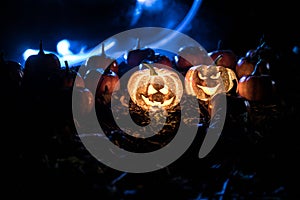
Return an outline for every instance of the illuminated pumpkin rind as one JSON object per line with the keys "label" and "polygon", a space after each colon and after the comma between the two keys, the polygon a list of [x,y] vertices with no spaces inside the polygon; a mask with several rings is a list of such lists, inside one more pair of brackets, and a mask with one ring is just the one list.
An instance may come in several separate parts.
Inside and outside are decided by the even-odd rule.
{"label": "illuminated pumpkin rind", "polygon": [[271,100],[273,96],[274,86],[271,76],[267,75],[250,75],[248,76],[243,76],[239,81],[238,85],[239,95],[250,101],[266,101],[264,102]]}
{"label": "illuminated pumpkin rind", "polygon": [[151,67],[151,69],[142,69],[137,71],[133,73],[129,79],[127,86],[128,91],[132,101],[139,106],[145,110],[148,110],[154,107],[164,108],[165,110],[170,109],[179,104],[183,93],[183,88],[182,83],[177,73],[171,69],[163,68]]}
{"label": "illuminated pumpkin rind", "polygon": [[190,68],[187,72],[185,78],[185,88],[188,95],[196,96],[199,99],[203,101],[207,101],[211,99],[215,95],[219,93],[226,93],[230,91],[234,86],[234,81],[238,82],[237,78],[234,71],[228,68],[222,66],[208,65],[198,65]]}

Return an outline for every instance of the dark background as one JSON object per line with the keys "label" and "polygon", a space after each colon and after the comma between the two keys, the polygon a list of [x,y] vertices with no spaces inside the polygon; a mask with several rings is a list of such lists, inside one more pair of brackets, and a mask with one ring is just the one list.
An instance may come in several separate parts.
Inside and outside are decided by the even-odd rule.
{"label": "dark background", "polygon": [[[190,0],[164,1],[163,9],[156,11],[144,11],[138,22],[132,26],[130,24],[136,1],[132,0],[125,1],[119,0],[84,0],[46,0],[42,1],[34,0],[5,0],[1,5],[1,33],[0,50],[3,51],[6,58],[16,60],[22,63],[21,55],[28,48],[37,49],[40,40],[43,40],[45,50],[56,51],[56,43],[63,39],[78,41],[83,45],[92,48],[99,44],[105,39],[123,31],[133,28],[147,26],[154,26],[170,28],[175,28],[177,24],[181,21],[194,1]],[[233,50],[238,54],[242,54],[250,48],[254,48],[259,42],[260,38],[264,35],[266,41],[274,48],[283,48],[290,51],[294,45],[299,44],[299,31],[297,27],[299,18],[297,14],[297,7],[293,1],[275,1],[275,2],[252,0],[253,1],[238,1],[230,0],[226,1],[218,0],[204,0],[196,16],[189,25],[183,32],[196,40],[205,48],[209,51],[217,48],[218,41],[222,40],[222,48],[229,48]]]}

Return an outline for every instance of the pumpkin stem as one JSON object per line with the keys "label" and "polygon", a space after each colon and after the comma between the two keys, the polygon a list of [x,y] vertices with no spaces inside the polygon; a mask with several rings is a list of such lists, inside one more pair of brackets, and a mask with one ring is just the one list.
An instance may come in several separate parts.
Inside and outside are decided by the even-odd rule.
{"label": "pumpkin stem", "polygon": [[214,65],[218,65],[218,62],[223,58],[223,54],[221,54],[216,57],[216,58],[213,62]]}
{"label": "pumpkin stem", "polygon": [[261,43],[257,48],[257,50],[263,49],[265,47],[266,43],[267,42],[261,42]]}
{"label": "pumpkin stem", "polygon": [[106,56],[105,49],[105,45],[106,44],[102,43],[102,56]]}
{"label": "pumpkin stem", "polygon": [[136,49],[140,49],[141,47],[140,42],[140,38],[137,38],[137,40]]}
{"label": "pumpkin stem", "polygon": [[41,55],[45,54],[43,48],[42,40],[40,40],[39,49],[39,53],[37,54]]}
{"label": "pumpkin stem", "polygon": [[66,73],[68,73],[70,69],[68,63],[68,61],[64,61],[66,69]]}
{"label": "pumpkin stem", "polygon": [[265,49],[266,43],[267,42],[263,41],[263,38],[262,40],[261,38],[260,43],[257,47],[253,55],[253,57],[258,57],[256,58],[260,59],[260,54],[259,56],[260,52],[259,54],[260,50],[262,50],[264,47]]}
{"label": "pumpkin stem", "polygon": [[252,70],[251,76],[254,76],[259,75],[259,66],[262,61],[262,59],[259,59],[259,60],[256,64],[253,71]]}
{"label": "pumpkin stem", "polygon": [[142,63],[143,65],[147,67],[150,71],[150,76],[154,76],[158,75],[154,68],[152,66],[145,63]]}

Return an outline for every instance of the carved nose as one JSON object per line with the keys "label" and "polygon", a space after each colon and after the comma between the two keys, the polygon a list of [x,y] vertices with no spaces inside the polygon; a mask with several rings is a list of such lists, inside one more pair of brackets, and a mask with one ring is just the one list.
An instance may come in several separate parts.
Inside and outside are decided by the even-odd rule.
{"label": "carved nose", "polygon": [[152,101],[161,102],[164,100],[164,95],[159,92],[157,93],[152,95]]}

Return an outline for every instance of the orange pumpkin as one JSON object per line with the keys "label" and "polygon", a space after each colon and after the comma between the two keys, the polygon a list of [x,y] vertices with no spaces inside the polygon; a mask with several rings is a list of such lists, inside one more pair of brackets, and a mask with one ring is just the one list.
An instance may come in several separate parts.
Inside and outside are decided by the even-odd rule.
{"label": "orange pumpkin", "polygon": [[111,71],[108,73],[103,74],[99,83],[97,90],[97,92],[104,93],[112,94],[115,90],[116,91],[120,89],[120,84],[119,77],[115,72]]}
{"label": "orange pumpkin", "polygon": [[216,60],[218,56],[222,55],[222,56],[218,61],[216,64],[220,66],[223,66],[231,69],[234,70],[236,64],[238,59],[237,55],[231,50],[229,49],[219,49],[212,51],[207,54],[213,59],[211,60]]}
{"label": "orange pumpkin", "polygon": [[153,64],[149,64],[143,63],[142,66],[148,67],[145,69],[141,69],[133,73],[130,77],[127,86],[128,91],[132,101],[140,107],[145,110],[156,108],[161,108],[165,110],[170,109],[179,104],[181,98],[183,93],[183,88],[181,80],[176,72],[169,68],[158,68]]}
{"label": "orange pumpkin", "polygon": [[223,66],[230,69],[235,70],[234,68],[235,68],[238,58],[238,57],[233,50],[229,49],[226,49],[222,48],[222,40],[219,40],[218,42],[217,49],[210,52],[208,54],[211,58],[211,59],[215,61],[215,64],[219,66]]}
{"label": "orange pumpkin", "polygon": [[274,83],[271,76],[266,74],[261,74],[259,70],[260,62],[258,62],[255,66],[254,70],[251,74],[247,76],[243,76],[239,79],[238,88],[238,92],[240,96],[250,101],[268,101],[272,99],[274,88]]}
{"label": "orange pumpkin", "polygon": [[[45,53],[43,49],[42,42],[41,40],[40,42],[40,49],[38,53],[39,54],[29,56],[26,60],[25,62],[24,71],[24,75],[22,80],[22,84],[23,88],[29,91],[34,91],[34,93],[38,92],[39,93],[44,93],[47,87],[47,89],[53,88],[52,77],[50,76],[55,76],[55,74],[58,74],[61,69],[61,65],[59,59],[55,54],[51,53]],[[48,80],[50,79],[51,81]]]}
{"label": "orange pumpkin", "polygon": [[87,88],[83,88],[75,87],[73,90],[73,113],[75,110],[75,116],[85,116],[89,114],[92,110],[95,104],[95,99],[93,93]]}
{"label": "orange pumpkin", "polygon": [[65,61],[65,69],[61,72],[63,77],[62,78],[62,84],[63,88],[67,88],[78,87],[84,88],[85,86],[84,80],[83,79],[81,75],[76,71],[70,68],[67,61]]}
{"label": "orange pumpkin", "polygon": [[142,48],[134,49],[127,52],[129,53],[125,54],[126,63],[131,67],[135,67],[142,63],[145,60],[153,60],[155,57],[155,51],[151,48],[144,47]]}
{"label": "orange pumpkin", "polygon": [[187,72],[185,76],[185,86],[187,94],[195,96],[200,100],[207,101],[217,94],[222,93],[226,93],[230,91],[234,86],[234,80],[237,84],[238,80],[234,71],[228,68],[222,66],[210,65],[198,65],[190,68]]}
{"label": "orange pumpkin", "polygon": [[196,46],[183,46],[178,50],[178,54],[174,56],[175,63],[178,69],[182,70],[187,69],[193,66],[203,64],[208,64],[212,63],[212,58],[211,60],[207,53],[203,48]]}
{"label": "orange pumpkin", "polygon": [[96,69],[91,69],[87,71],[84,77],[84,79],[86,87],[90,89],[96,96],[105,93],[112,94],[114,90],[119,90],[120,88],[119,77],[116,73],[112,71],[104,72],[104,70],[100,68]]}
{"label": "orange pumpkin", "polygon": [[238,61],[235,68],[236,74],[238,79],[239,79],[243,76],[245,76],[250,75],[253,71],[255,67],[255,63],[249,58],[251,57],[240,57]]}

